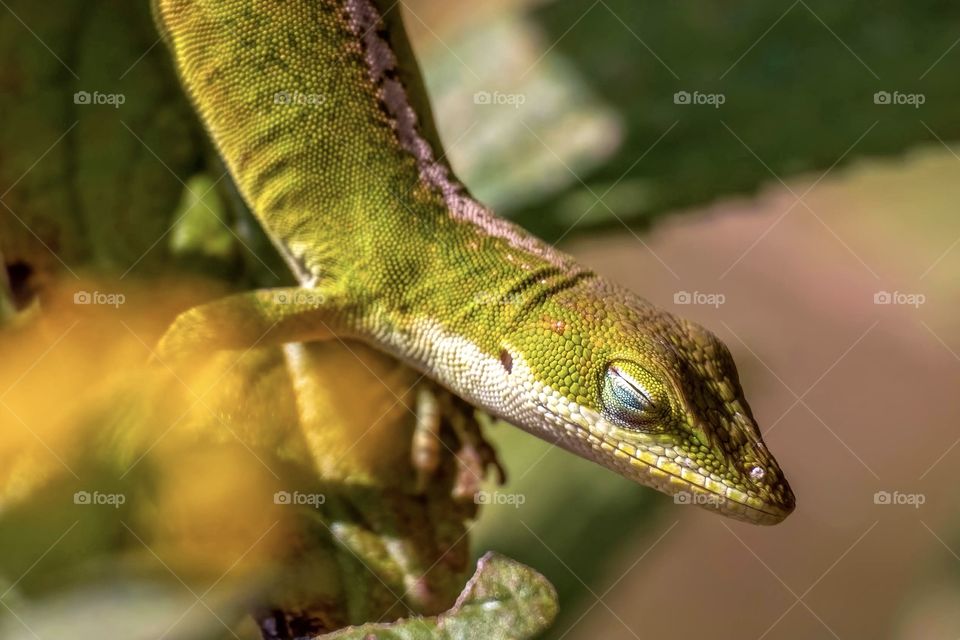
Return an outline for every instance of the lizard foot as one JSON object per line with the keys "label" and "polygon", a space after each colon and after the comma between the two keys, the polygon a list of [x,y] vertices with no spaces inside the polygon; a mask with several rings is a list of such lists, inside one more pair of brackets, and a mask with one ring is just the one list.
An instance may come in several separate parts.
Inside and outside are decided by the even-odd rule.
{"label": "lizard foot", "polygon": [[493,467],[499,484],[505,483],[506,475],[493,447],[484,439],[474,408],[458,397],[429,383],[424,383],[417,389],[416,411],[417,419],[412,448],[412,461],[417,473],[417,489],[422,492],[439,466],[444,444],[441,439],[443,426],[449,424],[457,443],[454,453],[457,465],[457,474],[452,493],[455,499],[468,501],[473,499],[486,475],[488,468]]}

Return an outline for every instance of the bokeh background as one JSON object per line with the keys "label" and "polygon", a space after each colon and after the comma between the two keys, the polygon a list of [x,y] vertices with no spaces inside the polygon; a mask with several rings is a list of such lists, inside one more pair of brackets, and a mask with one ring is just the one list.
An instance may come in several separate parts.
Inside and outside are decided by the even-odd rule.
{"label": "bokeh background", "polygon": [[[489,431],[510,474],[507,485],[496,490],[511,503],[487,505],[471,533],[475,556],[493,548],[539,569],[558,589],[562,614],[547,638],[847,638],[935,639],[960,637],[960,522],[954,469],[960,464],[960,327],[956,319],[960,265],[960,122],[955,113],[960,100],[960,7],[947,2],[880,3],[801,0],[744,5],[603,0],[457,2],[405,0],[391,10],[402,11],[434,105],[434,115],[453,167],[478,197],[606,275],[664,307],[710,326],[732,348],[755,416],[797,495],[798,510],[780,526],[759,529],[681,505],[504,425]],[[170,259],[164,247],[177,247],[183,264],[205,273],[256,273],[274,262],[203,216],[223,205],[212,198],[201,209],[192,193],[210,194],[217,175],[194,174],[206,154],[195,122],[165,78],[169,71],[146,12],[133,3],[60,1],[56,11],[28,2],[0,3],[0,58],[17,59],[0,71],[0,150],[0,233],[30,227],[44,259],[69,265],[86,258],[136,275],[161,271]],[[94,89],[126,95],[123,108],[74,119],[72,93]],[[68,208],[75,213],[82,246],[44,229],[43,214]],[[197,219],[193,233],[167,232],[163,213],[177,208]],[[5,613],[5,634],[31,638]],[[171,174],[185,177],[190,189],[171,188]],[[118,221],[106,228],[89,222],[105,215]],[[71,142],[81,136],[104,144],[77,146]]]}

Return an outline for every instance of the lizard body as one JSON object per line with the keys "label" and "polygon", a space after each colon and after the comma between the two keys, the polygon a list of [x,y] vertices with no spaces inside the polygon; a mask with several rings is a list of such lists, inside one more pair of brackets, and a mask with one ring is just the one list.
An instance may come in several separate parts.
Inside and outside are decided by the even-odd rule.
{"label": "lizard body", "polygon": [[742,390],[728,349],[708,330],[669,313],[584,268],[569,256],[495,215],[471,197],[444,161],[416,67],[397,14],[370,0],[155,0],[155,12],[185,87],[248,204],[301,282],[301,289],[249,292],[193,309],[179,318],[160,345],[163,355],[194,354],[199,350],[329,338],[358,338],[401,359],[477,407],[630,478],[670,494],[687,492],[691,501],[757,524],[778,523],[792,511],[795,499],[777,463],[765,447]]}

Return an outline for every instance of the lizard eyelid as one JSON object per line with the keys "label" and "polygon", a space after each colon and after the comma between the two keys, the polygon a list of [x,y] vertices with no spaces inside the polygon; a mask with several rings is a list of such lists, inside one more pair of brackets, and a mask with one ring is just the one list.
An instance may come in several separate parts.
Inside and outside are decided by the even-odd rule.
{"label": "lizard eyelid", "polygon": [[637,365],[627,362],[621,366],[615,361],[605,368],[601,389],[601,403],[603,415],[612,422],[626,429],[649,433],[662,431],[662,419],[665,406],[660,402],[653,399],[657,397],[634,375],[627,371],[627,367],[635,367],[641,375],[645,371]]}
{"label": "lizard eyelid", "polygon": [[641,410],[652,403],[649,392],[644,388],[642,384],[627,374],[615,365],[610,365],[607,370],[608,379],[611,381],[613,392],[617,399],[634,408]]}

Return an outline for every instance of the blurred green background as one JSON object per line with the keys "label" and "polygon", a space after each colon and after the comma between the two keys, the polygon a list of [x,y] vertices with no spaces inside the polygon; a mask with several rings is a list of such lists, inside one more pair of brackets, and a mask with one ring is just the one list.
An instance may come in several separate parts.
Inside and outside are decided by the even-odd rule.
{"label": "blurred green background", "polygon": [[[954,638],[960,635],[960,532],[952,471],[958,463],[960,328],[956,321],[960,241],[959,119],[960,6],[952,3],[778,2],[746,5],[630,2],[626,0],[453,2],[407,0],[401,4],[452,166],[477,196],[613,279],[715,330],[732,347],[757,418],[797,494],[798,511],[776,529],[757,529],[686,508],[506,426],[491,430],[511,477],[498,491],[514,503],[489,505],[473,531],[476,554],[495,548],[542,571],[558,589],[562,611],[551,638]],[[1,246],[8,265],[22,254],[72,264],[83,261],[141,275],[176,267],[276,285],[283,271],[242,215],[226,230],[211,214],[228,215],[212,189],[221,173],[177,88],[143,2],[61,0],[51,6],[24,2],[0,6],[0,150],[0,238],[35,231],[19,246]],[[123,106],[78,106],[72,96],[81,91],[124,94]],[[73,229],[47,228],[43,217],[68,208],[78,221]],[[722,295],[719,306],[680,304],[684,292]],[[209,208],[190,201],[177,178],[210,195]],[[166,213],[179,207],[192,220],[168,232]],[[886,504],[884,496],[923,495],[923,505]]]}

